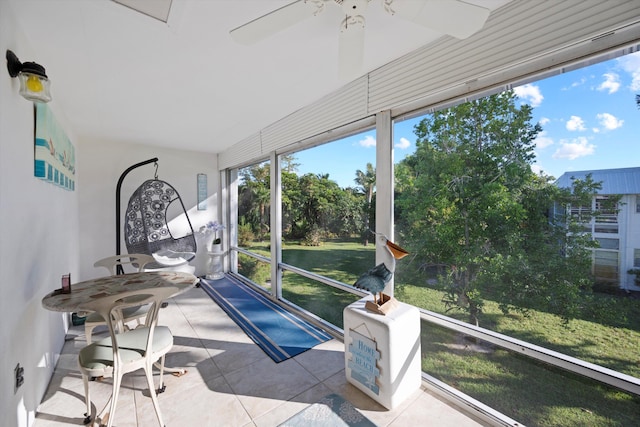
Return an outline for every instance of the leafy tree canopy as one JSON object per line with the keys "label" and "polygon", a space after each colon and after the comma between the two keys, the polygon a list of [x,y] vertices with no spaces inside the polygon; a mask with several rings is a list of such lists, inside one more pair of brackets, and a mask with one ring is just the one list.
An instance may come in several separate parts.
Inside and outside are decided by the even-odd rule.
{"label": "leafy tree canopy", "polygon": [[532,123],[532,108],[528,105],[516,106],[517,98],[511,90],[440,111],[424,119],[415,127],[417,151],[400,162],[396,199],[396,223],[404,245],[416,256],[424,270],[437,266],[437,282],[446,293],[445,302],[450,309],[461,309],[468,313],[472,323],[478,324],[484,298],[494,298],[501,302],[504,311],[515,310],[523,311],[535,307],[554,311],[567,319],[574,315],[580,306],[582,290],[589,281],[589,240],[578,234],[567,233],[570,218],[563,215],[551,219],[549,213],[555,202],[568,203],[572,200],[588,198],[596,191],[596,183],[576,182],[573,189],[559,189],[553,185],[553,177],[532,173],[531,165],[535,158],[534,141],[541,129],[541,125]]}

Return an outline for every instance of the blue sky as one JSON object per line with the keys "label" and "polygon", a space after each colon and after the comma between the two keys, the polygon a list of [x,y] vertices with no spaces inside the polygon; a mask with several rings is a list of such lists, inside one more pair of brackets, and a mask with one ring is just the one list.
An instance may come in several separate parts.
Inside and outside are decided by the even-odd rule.
{"label": "blue sky", "polygon": [[[640,112],[635,101],[635,95],[640,93],[640,52],[521,86],[514,89],[520,100],[533,106],[533,120],[539,122],[543,129],[536,141],[536,160],[532,169],[557,177],[569,171],[631,167],[640,166]],[[326,173],[342,187],[354,186],[355,170],[365,170],[367,161],[375,165],[375,131],[370,131],[295,154],[299,167],[299,173]],[[415,151],[415,135],[412,128],[421,118],[417,118],[394,124],[394,158],[396,162]]]}

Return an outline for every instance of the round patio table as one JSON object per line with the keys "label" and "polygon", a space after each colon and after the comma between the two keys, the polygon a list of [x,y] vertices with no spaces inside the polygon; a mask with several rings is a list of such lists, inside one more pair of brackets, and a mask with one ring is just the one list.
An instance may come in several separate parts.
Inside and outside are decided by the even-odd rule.
{"label": "round patio table", "polygon": [[187,291],[195,285],[199,279],[191,273],[167,271],[157,271],[155,272],[142,272],[96,278],[73,284],[71,284],[71,293],[62,293],[58,290],[52,291],[42,299],[42,306],[48,310],[62,312],[82,312],[87,302],[103,297],[115,295],[127,291],[165,287],[176,287],[175,296]]}

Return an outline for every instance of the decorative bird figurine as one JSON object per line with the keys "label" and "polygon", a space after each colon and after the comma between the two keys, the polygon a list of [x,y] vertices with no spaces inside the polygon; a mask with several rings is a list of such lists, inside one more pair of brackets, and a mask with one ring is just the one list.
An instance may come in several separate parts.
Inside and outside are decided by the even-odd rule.
{"label": "decorative bird figurine", "polygon": [[400,259],[409,254],[407,251],[392,242],[383,234],[374,232],[377,236],[377,244],[385,248],[391,256],[390,261],[381,263],[359,277],[354,284],[354,287],[367,290],[374,295],[374,302],[377,304],[383,304],[383,298],[382,293],[386,284],[390,281],[394,274],[397,259]]}

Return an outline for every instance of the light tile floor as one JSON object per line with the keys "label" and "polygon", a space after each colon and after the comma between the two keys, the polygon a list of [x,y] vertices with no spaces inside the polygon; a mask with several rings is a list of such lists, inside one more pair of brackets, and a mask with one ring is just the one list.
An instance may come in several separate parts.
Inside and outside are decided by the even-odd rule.
{"label": "light tile floor", "polygon": [[[188,373],[180,377],[165,374],[166,391],[158,396],[163,417],[167,427],[197,426],[264,427],[276,426],[330,393],[340,394],[377,425],[394,427],[417,426],[462,427],[483,425],[424,390],[419,390],[394,410],[387,410],[346,381],[344,369],[344,347],[342,342],[334,339],[281,363],[275,363],[250,339],[202,289],[195,288],[169,301],[169,305],[160,312],[160,323],[170,327],[174,336],[174,347],[167,356],[166,367],[186,367]],[[83,327],[72,327],[46,393],[36,413],[35,427],[83,425],[84,394],[81,376],[76,367],[77,352],[85,345]],[[120,427],[139,427],[156,426],[157,422],[142,370],[125,375],[113,425]],[[111,392],[111,379],[90,383],[94,413],[101,410]]]}

